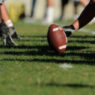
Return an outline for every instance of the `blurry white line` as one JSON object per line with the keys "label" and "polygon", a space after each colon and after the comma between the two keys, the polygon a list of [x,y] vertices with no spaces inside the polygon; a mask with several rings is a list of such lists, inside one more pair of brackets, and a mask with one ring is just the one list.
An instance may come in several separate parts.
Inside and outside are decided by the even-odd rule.
{"label": "blurry white line", "polygon": [[63,46],[58,47],[59,50],[64,49],[68,46],[67,45],[63,45]]}
{"label": "blurry white line", "polygon": [[58,67],[65,69],[70,69],[74,67],[70,64],[65,63],[65,64],[58,65],[60,66]]}
{"label": "blurry white line", "polygon": [[95,31],[90,30],[86,29],[82,29],[78,30],[81,32],[92,33],[90,34],[95,34]]}

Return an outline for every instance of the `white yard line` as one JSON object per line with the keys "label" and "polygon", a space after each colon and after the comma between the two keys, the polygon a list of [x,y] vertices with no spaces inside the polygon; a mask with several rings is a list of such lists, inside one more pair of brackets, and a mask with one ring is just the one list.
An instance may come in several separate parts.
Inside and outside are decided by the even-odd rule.
{"label": "white yard line", "polygon": [[59,66],[59,67],[65,69],[70,69],[74,67],[70,64],[65,63],[60,65]]}
{"label": "white yard line", "polygon": [[95,31],[86,29],[81,29],[78,31],[82,32],[91,33],[91,34],[95,34]]}
{"label": "white yard line", "polygon": [[[39,23],[35,20],[33,21],[25,20],[25,23],[29,23],[37,25],[50,26],[47,24],[42,24],[41,22]],[[84,29],[83,28],[78,31],[88,33],[95,34],[95,31],[94,30]],[[57,23],[56,23],[54,23],[60,26],[65,26]]]}

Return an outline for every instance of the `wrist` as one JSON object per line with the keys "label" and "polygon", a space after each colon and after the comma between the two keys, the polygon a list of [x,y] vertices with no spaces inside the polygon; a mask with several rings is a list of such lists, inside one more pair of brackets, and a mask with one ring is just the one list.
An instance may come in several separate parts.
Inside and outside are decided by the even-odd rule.
{"label": "wrist", "polygon": [[13,24],[11,20],[7,20],[5,23],[7,27],[13,27]]}
{"label": "wrist", "polygon": [[79,21],[77,20],[72,24],[75,30],[75,31],[79,30]]}

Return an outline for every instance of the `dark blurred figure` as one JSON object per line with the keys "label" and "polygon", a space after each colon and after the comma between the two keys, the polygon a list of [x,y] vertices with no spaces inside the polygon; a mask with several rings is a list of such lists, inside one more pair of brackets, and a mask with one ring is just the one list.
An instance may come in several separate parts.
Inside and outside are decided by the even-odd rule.
{"label": "dark blurred figure", "polygon": [[64,9],[67,4],[68,4],[69,0],[61,0],[61,16],[59,17],[59,21],[60,20],[64,19]]}
{"label": "dark blurred figure", "polygon": [[34,23],[35,21],[34,15],[36,4],[37,0],[32,0],[32,6],[30,16],[25,18],[24,21],[28,23]]}
{"label": "dark blurred figure", "polygon": [[79,0],[74,0],[74,19],[77,19],[78,17],[78,12]]}
{"label": "dark blurred figure", "polygon": [[32,3],[31,15],[31,19],[34,15],[34,14],[36,3],[37,0],[33,0]]}

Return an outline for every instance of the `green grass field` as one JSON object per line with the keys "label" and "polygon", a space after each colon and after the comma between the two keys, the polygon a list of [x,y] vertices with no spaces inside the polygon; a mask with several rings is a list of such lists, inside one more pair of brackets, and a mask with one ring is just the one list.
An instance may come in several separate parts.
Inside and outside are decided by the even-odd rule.
{"label": "green grass field", "polygon": [[[62,54],[57,54],[48,46],[47,39],[47,32],[48,26],[45,26],[33,24],[26,24],[21,21],[22,22],[15,23],[15,26],[18,32],[22,39],[19,41],[15,41],[20,45],[16,47],[6,47],[0,46],[0,95],[94,95],[95,93],[95,34],[80,32],[75,33],[69,38],[68,39],[68,46],[66,51]],[[74,67],[70,69],[66,69],[58,67],[62,64],[70,64]],[[89,25],[84,28],[91,30],[95,30],[95,25]],[[72,22],[64,22],[64,24],[69,24]],[[62,21],[57,23],[62,24]],[[0,44],[2,44],[1,42],[0,40]]]}

